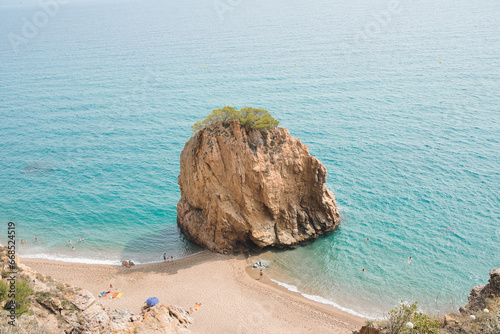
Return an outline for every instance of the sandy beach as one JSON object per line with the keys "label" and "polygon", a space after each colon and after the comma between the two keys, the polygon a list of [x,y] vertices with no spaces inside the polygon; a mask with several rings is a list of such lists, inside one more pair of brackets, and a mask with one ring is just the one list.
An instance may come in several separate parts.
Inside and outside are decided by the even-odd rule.
{"label": "sandy beach", "polygon": [[97,265],[22,258],[21,261],[36,271],[51,276],[59,281],[86,289],[98,296],[100,292],[108,290],[111,283],[115,292],[124,292],[123,297],[119,299],[99,298],[106,308],[114,309],[123,307],[139,313],[147,297],[158,297],[161,304],[181,306],[188,309],[198,303],[202,304],[201,308],[193,313],[194,323],[188,327],[195,333],[238,333],[350,333],[364,324],[365,320],[330,306],[314,302],[278,286],[265,276],[260,279],[258,270],[247,268],[248,260],[243,256],[235,257],[203,252],[177,261],[138,265],[129,269],[121,266]]}

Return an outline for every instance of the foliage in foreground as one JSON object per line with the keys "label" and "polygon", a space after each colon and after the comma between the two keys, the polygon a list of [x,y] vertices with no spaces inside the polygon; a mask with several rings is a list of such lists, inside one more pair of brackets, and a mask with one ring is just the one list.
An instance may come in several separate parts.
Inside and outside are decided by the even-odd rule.
{"label": "foliage in foreground", "polygon": [[471,314],[467,313],[463,314],[457,314],[451,315],[459,322],[460,326],[450,327],[446,327],[444,332],[448,334],[460,334],[464,333],[481,334],[500,334],[500,297],[493,297],[491,298],[486,298],[485,303],[486,307],[482,310],[476,311]]}
{"label": "foliage in foreground", "polygon": [[9,288],[7,284],[2,280],[0,280],[0,302],[4,302],[3,301],[8,299],[8,292]]}
{"label": "foliage in foreground", "polygon": [[[26,280],[22,280],[20,281],[16,281],[15,286],[15,296],[16,314],[18,317],[30,311],[30,307],[31,303],[30,301],[30,297],[33,293],[33,291]],[[0,301],[8,300],[7,301],[3,309],[10,310],[10,306],[12,302],[12,298],[8,298],[8,285],[4,281],[0,281]]]}
{"label": "foliage in foreground", "polygon": [[213,110],[204,120],[196,122],[192,127],[193,134],[195,133],[204,127],[210,125],[221,122],[226,122],[230,120],[239,120],[242,126],[257,129],[259,129],[277,126],[279,122],[271,116],[267,110],[249,107],[243,108],[241,110],[237,110],[233,107],[227,106],[223,108]]}
{"label": "foliage in foreground", "polygon": [[[401,302],[401,304],[393,309],[389,312],[387,321],[382,324],[382,328],[386,329],[387,333],[394,334],[436,334],[440,333],[439,328],[439,320],[431,316],[425,314],[418,310],[418,303],[408,304]],[[412,324],[413,328],[407,326],[408,322]]]}
{"label": "foliage in foreground", "polygon": [[439,321],[437,318],[425,314],[418,310],[418,303],[409,304],[402,303],[390,311],[387,316],[387,320],[374,323],[367,323],[368,328],[374,326],[380,330],[380,333],[393,334],[500,334],[500,297],[486,298],[486,308],[472,313],[468,312],[460,314],[448,314],[452,322],[447,324]]}

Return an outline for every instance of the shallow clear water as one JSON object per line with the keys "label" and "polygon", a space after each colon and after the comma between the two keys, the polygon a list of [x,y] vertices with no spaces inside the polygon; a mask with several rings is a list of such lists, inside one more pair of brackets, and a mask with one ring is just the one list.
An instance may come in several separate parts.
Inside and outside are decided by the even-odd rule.
{"label": "shallow clear water", "polygon": [[[262,107],[270,111],[296,137],[300,138],[328,169],[328,187],[336,194],[343,223],[335,233],[298,249],[272,254],[271,275],[309,295],[317,295],[364,315],[378,316],[400,300],[418,300],[427,311],[446,310],[465,303],[469,288],[486,281],[489,270],[500,267],[500,212],[499,199],[500,169],[499,60],[500,6],[496,0],[466,1],[317,1],[310,4],[299,1],[73,1],[50,8],[48,16],[37,2],[7,0],[0,4],[0,222],[16,221],[18,238],[31,241],[17,250],[21,255],[89,262],[116,263],[121,259],[148,262],[161,260],[163,252],[178,258],[200,250],[185,240],[177,228],[175,207],[180,195],[177,184],[180,152],[191,134],[190,125],[214,109],[225,105]],[[70,239],[77,249],[71,252]]]}

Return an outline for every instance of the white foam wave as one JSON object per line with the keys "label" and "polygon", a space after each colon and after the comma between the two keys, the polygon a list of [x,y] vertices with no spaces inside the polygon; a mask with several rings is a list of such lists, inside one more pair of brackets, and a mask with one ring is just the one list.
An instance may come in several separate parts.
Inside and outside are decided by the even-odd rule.
{"label": "white foam wave", "polygon": [[300,292],[296,286],[288,284],[272,279],[270,279],[274,282],[290,291],[295,292],[300,294],[307,299],[315,301],[324,304],[332,306],[350,314],[368,319],[373,320],[378,319],[369,315],[360,313],[351,309],[345,308],[330,300],[320,296],[316,295],[312,295]]}
{"label": "white foam wave", "polygon": [[300,291],[295,286],[284,283],[273,279],[271,279],[271,280],[279,285],[284,287],[290,291],[298,293],[300,293]]}
{"label": "white foam wave", "polygon": [[41,259],[57,261],[77,263],[90,264],[116,265],[121,265],[121,261],[117,260],[102,260],[98,259],[82,258],[66,257],[59,255],[48,254],[40,253],[35,254],[27,254],[21,255],[21,258],[32,259]]}
{"label": "white foam wave", "polygon": [[[121,265],[122,263],[120,259],[114,260],[108,260],[88,258],[83,258],[67,257],[63,255],[59,255],[44,253],[38,253],[34,254],[20,254],[20,258],[33,259],[41,259],[57,261],[66,262],[88,264],[116,265]],[[143,261],[145,262],[138,261],[131,259],[137,265],[157,263],[164,262],[162,261]],[[176,260],[188,258],[200,253],[205,252],[202,250],[179,258]]]}

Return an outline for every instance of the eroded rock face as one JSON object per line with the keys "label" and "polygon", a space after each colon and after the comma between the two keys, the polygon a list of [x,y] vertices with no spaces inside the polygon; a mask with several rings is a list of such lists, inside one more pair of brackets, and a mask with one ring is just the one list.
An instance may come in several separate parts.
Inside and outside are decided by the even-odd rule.
{"label": "eroded rock face", "polygon": [[136,327],[135,333],[140,334],[158,333],[177,334],[181,333],[186,334],[192,333],[185,327],[193,321],[184,309],[178,307],[162,305],[156,305],[149,310],[144,316],[140,326]]}
{"label": "eroded rock face", "polygon": [[277,128],[266,130],[248,129],[240,125],[239,120],[221,124],[215,124],[202,129],[186,143],[181,155],[181,169],[178,181],[181,192],[181,198],[177,205],[178,224],[188,239],[208,249],[224,253],[268,246],[288,247],[316,237],[334,229],[340,223],[339,215],[334,196],[325,186],[327,175],[326,169],[317,159],[310,155],[307,146],[291,136],[286,128]]}
{"label": "eroded rock face", "polygon": [[486,305],[486,299],[500,296],[500,269],[495,269],[490,272],[490,278],[487,285],[473,287],[470,292],[469,298],[468,299],[469,303],[466,309],[468,311],[478,311],[484,309]]}
{"label": "eroded rock face", "polygon": [[[63,284],[48,276],[36,272],[24,264],[18,263],[18,278],[28,282],[34,293],[29,296],[31,305],[30,309],[32,315],[25,314],[18,318],[16,322],[23,333],[71,333],[92,334],[111,333],[116,334],[149,333],[181,333],[185,334],[192,333],[186,328],[194,321],[187,310],[176,306],[157,305],[149,309],[143,314],[134,314],[129,310],[121,308],[112,311],[106,310],[102,304],[93,294],[86,290],[73,287],[67,284]],[[0,245],[0,268],[7,264],[6,249]],[[2,314],[3,320],[0,324],[6,328],[9,317]]]}
{"label": "eroded rock face", "polygon": [[83,311],[85,310],[96,300],[93,294],[88,291],[84,289],[80,291],[76,294],[67,296],[67,299],[73,303],[78,309]]}

